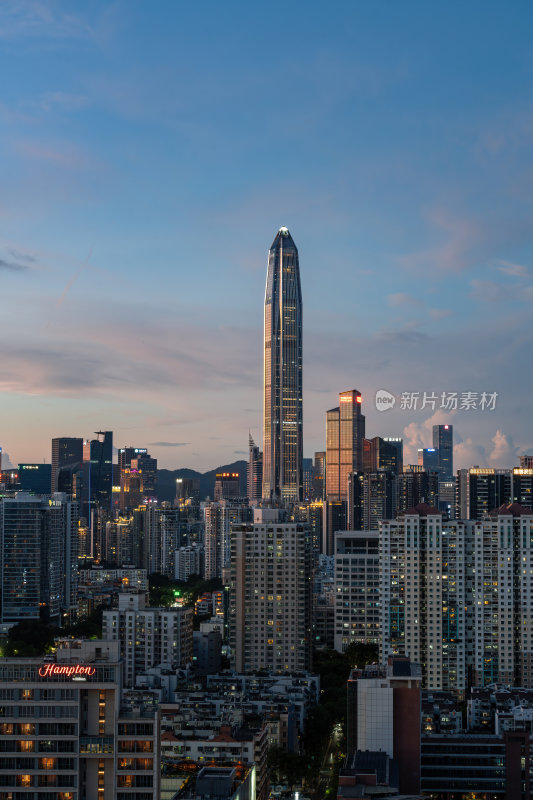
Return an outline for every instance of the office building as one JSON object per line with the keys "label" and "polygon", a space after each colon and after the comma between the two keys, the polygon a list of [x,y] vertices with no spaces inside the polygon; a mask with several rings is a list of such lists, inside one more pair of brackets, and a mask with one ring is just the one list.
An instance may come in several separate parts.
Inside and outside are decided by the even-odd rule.
{"label": "office building", "polygon": [[147,448],[136,448],[131,446],[118,449],[118,467],[120,471],[126,468],[131,468],[131,460],[148,454]]}
{"label": "office building", "polygon": [[142,471],[135,468],[124,468],[120,474],[120,489],[119,500],[120,510],[123,512],[127,510],[131,511],[141,505],[144,501],[145,494],[144,489],[144,477]]}
{"label": "office building", "polygon": [[533,468],[521,467],[512,469],[512,502],[528,508],[533,509]]}
{"label": "office building", "polygon": [[146,448],[126,447],[118,450],[118,468],[120,476],[125,469],[133,469],[142,473],[143,479],[143,486],[145,494],[151,497],[155,495],[157,480],[157,459],[151,457]]}
{"label": "office building", "polygon": [[191,608],[174,606],[161,608],[153,607],[146,607],[145,594],[131,593],[120,593],[118,609],[104,610],[102,622],[103,639],[119,642],[123,668],[124,686],[129,687],[135,686],[136,675],[158,665],[166,665],[172,670],[187,666],[192,660],[192,628],[193,612]]}
{"label": "office building", "polygon": [[334,553],[333,537],[334,531],[347,528],[349,515],[348,508],[349,475],[364,470],[363,447],[365,435],[365,418],[362,412],[362,396],[356,389],[339,393],[339,406],[328,411],[326,415],[326,471],[325,546],[325,554],[330,555]]}
{"label": "office building", "polygon": [[339,407],[327,411],[326,422],[326,500],[346,500],[348,491],[348,477],[351,472],[363,471],[363,443],[365,432],[365,418],[362,412],[362,396],[358,391],[353,390],[339,393]]}
{"label": "office building", "polygon": [[144,496],[153,498],[156,496],[158,463],[156,459],[147,454],[139,455],[135,458],[131,460],[131,469],[136,470],[142,474]]}
{"label": "office building", "polygon": [[249,456],[247,468],[247,496],[250,502],[260,501],[262,497],[263,461],[263,455],[259,448],[255,443],[250,433],[249,435]]}
{"label": "office building", "polygon": [[215,501],[228,500],[232,500],[240,498],[242,494],[240,488],[240,477],[239,473],[224,472],[216,474],[214,489],[214,497]]}
{"label": "office building", "polygon": [[438,452],[438,463],[440,479],[447,481],[452,480],[454,476],[453,465],[453,425],[445,424],[447,425],[433,425],[433,448]]}
{"label": "office building", "polygon": [[62,491],[58,484],[58,477],[60,470],[67,467],[71,469],[79,467],[83,460],[83,439],[75,437],[60,437],[52,439],[51,478],[51,492]]}
{"label": "office building", "polygon": [[270,501],[289,502],[302,501],[303,485],[302,463],[303,455],[302,364],[302,300],[299,267],[298,250],[287,228],[281,227],[269,251],[264,314],[264,429],[263,452],[263,498]]}
{"label": "office building", "polygon": [[439,487],[438,474],[435,472],[427,472],[421,467],[406,467],[398,478],[398,513],[404,512],[421,504],[425,503],[433,507],[438,507],[439,503]]}
{"label": "office building", "polygon": [[383,470],[373,472],[358,472],[349,476],[349,487],[347,508],[348,514],[347,525],[350,530],[377,530],[379,521],[396,518],[398,503],[398,478],[396,473]]}
{"label": "office building", "polygon": [[422,467],[423,470],[427,472],[434,472],[440,474],[439,451],[435,448],[422,448],[418,450],[418,466]]}
{"label": "office building", "polygon": [[313,487],[314,469],[313,460],[310,458],[304,458],[302,464],[303,462],[303,502],[310,502],[313,495]]}
{"label": "office building", "polygon": [[311,661],[311,553],[308,528],[302,524],[284,522],[281,509],[255,509],[254,523],[235,525],[232,530],[231,543],[231,565],[229,615],[231,658],[233,667],[237,672],[252,672],[258,670],[266,670],[277,673],[301,671],[309,669]]}
{"label": "office building", "polygon": [[0,797],[16,800],[39,797],[78,800],[82,798],[129,800],[152,800],[159,797],[159,741],[155,710],[132,713],[121,709],[121,669],[117,643],[104,641],[59,640],[56,654],[43,658],[0,658],[0,695],[2,699],[0,782]]}
{"label": "office building", "polygon": [[457,473],[456,490],[457,494],[456,507],[456,518],[481,520],[493,510],[501,506],[512,502],[513,492],[512,482],[513,476],[512,470],[474,467],[470,469],[460,469]]}
{"label": "office building", "polygon": [[378,467],[400,474],[403,470],[403,439],[400,437],[382,437],[380,444],[380,457]]}
{"label": "office building", "polygon": [[363,439],[363,470],[366,472],[375,472],[379,470],[383,470],[397,474],[401,472],[403,468],[403,440],[400,438],[384,438],[377,436],[370,439]]}
{"label": "office building", "polygon": [[454,519],[456,511],[456,481],[454,477],[450,480],[445,480],[439,479],[438,486],[438,509],[444,514],[446,519]]}
{"label": "office building", "polygon": [[112,504],[113,468],[112,458],[113,452],[113,435],[111,431],[96,431],[97,439],[84,441],[83,446],[83,469],[84,475],[83,498],[84,509],[81,514],[89,519],[89,510],[96,506],[110,511]]}
{"label": "office building", "polygon": [[317,451],[314,455],[313,496],[312,494],[312,499],[318,501],[322,501],[325,496],[326,459],[326,451]]}
{"label": "office building", "polygon": [[49,498],[20,493],[12,497],[0,499],[0,543],[1,623],[14,623],[26,620],[48,619],[56,624],[63,622],[63,616],[75,611],[77,606],[78,509],[77,504],[68,500],[65,495],[56,494]]}
{"label": "office building", "polygon": [[520,456],[519,463],[520,461],[520,467],[522,468],[529,469],[533,469],[533,456],[531,455],[522,455],[524,456]]}
{"label": "office building", "polygon": [[176,478],[176,502],[181,505],[186,503],[188,501],[198,501],[200,497],[200,483],[199,479],[193,478]]}
{"label": "office building", "polygon": [[18,467],[19,482],[20,490],[26,492],[33,494],[49,495],[51,483],[51,464],[21,463]]}
{"label": "office building", "polygon": [[341,653],[353,642],[379,644],[380,636],[380,606],[379,602],[380,582],[379,551],[379,532],[375,531],[350,531],[335,533],[335,575],[334,579],[335,595],[334,647]]}

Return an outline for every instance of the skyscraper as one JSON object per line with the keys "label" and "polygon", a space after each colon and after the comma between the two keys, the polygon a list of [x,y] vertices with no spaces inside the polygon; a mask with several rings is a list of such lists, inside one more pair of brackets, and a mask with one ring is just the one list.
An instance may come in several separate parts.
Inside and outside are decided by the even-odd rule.
{"label": "skyscraper", "polygon": [[303,485],[302,344],[302,302],[299,269],[298,250],[287,228],[281,227],[269,251],[264,314],[264,435],[263,458],[263,499],[285,502],[297,502],[302,499]]}
{"label": "skyscraper", "polygon": [[441,480],[449,481],[454,477],[453,466],[453,425],[433,425],[433,446],[438,452],[440,475]]}
{"label": "skyscraper", "polygon": [[73,469],[79,466],[83,460],[83,439],[75,437],[60,437],[52,439],[51,480],[51,492],[59,491],[58,480],[59,473],[62,468],[69,467]]}
{"label": "skyscraper", "polygon": [[326,500],[346,500],[348,492],[348,474],[358,471],[363,471],[363,442],[365,434],[365,416],[361,413],[362,405],[362,396],[356,389],[339,393],[339,407],[327,411],[326,430]]}
{"label": "skyscraper", "polygon": [[62,494],[54,494],[50,499],[19,492],[15,497],[0,499],[0,583],[1,623],[13,623],[25,620],[50,619],[56,624],[62,620],[61,613],[69,613],[77,608],[78,506]]}
{"label": "skyscraper", "polygon": [[426,471],[440,473],[440,467],[439,452],[437,448],[433,447],[434,448],[426,448],[418,449],[418,466],[422,467]]}
{"label": "skyscraper", "polygon": [[336,530],[346,529],[348,519],[347,506],[350,475],[356,472],[363,472],[364,465],[363,452],[363,445],[365,434],[365,416],[361,413],[362,403],[362,396],[356,389],[339,393],[339,406],[326,412],[326,464],[325,547],[324,552],[328,555],[334,554],[333,535]]}
{"label": "skyscraper", "polygon": [[249,435],[249,457],[247,469],[247,496],[250,501],[256,501],[261,499],[262,495],[263,456],[259,448],[255,443],[250,433]]}
{"label": "skyscraper", "polygon": [[456,496],[456,518],[461,519],[483,519],[488,513],[504,504],[512,502],[513,493],[512,482],[512,469],[502,469],[474,467],[470,469],[460,469],[457,473]]}
{"label": "skyscraper", "polygon": [[[113,435],[111,431],[96,431],[97,439],[84,441],[83,446],[83,457],[85,477],[84,488],[86,495],[84,499],[88,505],[96,505],[107,509],[111,508],[113,478],[113,466],[112,462],[113,446]],[[83,507],[82,515],[88,517],[88,511]]]}

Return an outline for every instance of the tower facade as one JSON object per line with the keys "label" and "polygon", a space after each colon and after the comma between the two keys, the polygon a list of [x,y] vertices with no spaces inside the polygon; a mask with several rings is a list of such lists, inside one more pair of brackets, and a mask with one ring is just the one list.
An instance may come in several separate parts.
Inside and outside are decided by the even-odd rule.
{"label": "tower facade", "polygon": [[348,493],[348,474],[358,471],[363,471],[364,466],[363,457],[363,443],[365,435],[365,418],[362,412],[362,396],[356,389],[339,393],[339,407],[328,411],[326,419],[326,500],[346,500]]}
{"label": "tower facade", "polygon": [[83,439],[75,437],[60,437],[52,439],[51,476],[51,493],[56,492],[60,490],[58,482],[59,473],[62,468],[69,467],[73,468],[79,466],[83,460]]}
{"label": "tower facade", "polygon": [[233,525],[231,533],[231,562],[229,614],[230,642],[233,668],[238,672],[248,673],[263,670],[275,673],[306,671],[311,668],[311,539],[308,525],[284,522],[282,509],[265,508],[254,510],[254,523]]}
{"label": "tower facade", "polygon": [[295,244],[287,228],[281,227],[269,251],[264,314],[264,436],[263,459],[263,499],[282,502],[298,502],[302,499],[303,485],[302,343],[302,304],[298,252]]}
{"label": "tower facade", "polygon": [[261,499],[262,495],[263,458],[263,455],[250,434],[249,437],[249,457],[247,471],[247,496],[250,501],[256,501]]}
{"label": "tower facade", "polygon": [[449,481],[454,478],[453,465],[453,425],[433,425],[433,446],[438,452],[439,465],[441,480]]}

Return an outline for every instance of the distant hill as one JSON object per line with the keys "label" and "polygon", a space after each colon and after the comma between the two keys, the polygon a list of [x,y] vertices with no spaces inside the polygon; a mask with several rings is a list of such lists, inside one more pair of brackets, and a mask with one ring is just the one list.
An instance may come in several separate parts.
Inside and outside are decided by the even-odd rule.
{"label": "distant hill", "polygon": [[214,496],[215,475],[220,472],[238,472],[240,476],[241,492],[241,496],[246,496],[246,476],[247,462],[242,459],[231,464],[220,466],[203,474],[192,469],[184,468],[172,471],[164,469],[158,470],[158,476],[157,493],[159,501],[174,501],[176,493],[176,479],[180,478],[199,479],[200,483],[200,499],[205,499],[208,495],[212,500]]}

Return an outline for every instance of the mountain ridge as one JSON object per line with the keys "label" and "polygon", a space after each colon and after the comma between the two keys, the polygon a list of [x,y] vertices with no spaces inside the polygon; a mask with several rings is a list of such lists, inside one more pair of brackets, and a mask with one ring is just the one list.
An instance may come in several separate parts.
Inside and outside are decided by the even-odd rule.
{"label": "mountain ridge", "polygon": [[246,476],[247,462],[244,460],[239,460],[228,464],[219,466],[204,473],[188,468],[181,468],[173,470],[163,469],[158,469],[157,496],[159,502],[166,501],[173,502],[176,495],[176,479],[181,478],[198,479],[200,482],[200,499],[205,501],[206,497],[214,498],[214,487],[216,474],[220,472],[238,472],[240,477],[241,496],[246,496]]}

